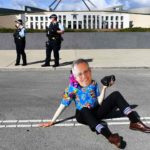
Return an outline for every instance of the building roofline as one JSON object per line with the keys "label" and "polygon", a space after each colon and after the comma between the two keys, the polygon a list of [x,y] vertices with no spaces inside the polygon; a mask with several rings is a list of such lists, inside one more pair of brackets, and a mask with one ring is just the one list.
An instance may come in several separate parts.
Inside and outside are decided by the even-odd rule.
{"label": "building roofline", "polygon": [[87,10],[79,11],[72,11],[68,10],[70,11],[67,10],[65,11],[52,11],[38,12],[40,13],[36,12],[35,13],[29,12],[31,13],[25,12],[28,14],[37,14],[41,13],[39,14],[48,13],[55,13],[59,12],[57,13],[62,12],[60,13],[67,12],[75,13],[82,12],[90,12],[88,13],[93,12],[101,12],[114,13],[118,13],[131,14],[147,15],[150,15],[150,13],[145,13],[131,12],[125,10],[123,11],[119,11],[105,10],[99,10],[85,11]]}

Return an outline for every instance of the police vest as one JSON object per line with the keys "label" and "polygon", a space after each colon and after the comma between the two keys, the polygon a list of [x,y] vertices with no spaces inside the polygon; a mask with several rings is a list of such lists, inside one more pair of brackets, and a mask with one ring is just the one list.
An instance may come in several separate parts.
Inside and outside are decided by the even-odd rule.
{"label": "police vest", "polygon": [[21,30],[22,29],[16,29],[13,35],[15,40],[20,40],[25,41],[25,36],[23,37],[20,36],[19,33]]}
{"label": "police vest", "polygon": [[47,35],[50,40],[53,38],[60,39],[61,39],[61,34],[58,34],[57,31],[60,30],[59,25],[59,24],[57,21],[55,24],[53,23],[50,24],[47,30]]}

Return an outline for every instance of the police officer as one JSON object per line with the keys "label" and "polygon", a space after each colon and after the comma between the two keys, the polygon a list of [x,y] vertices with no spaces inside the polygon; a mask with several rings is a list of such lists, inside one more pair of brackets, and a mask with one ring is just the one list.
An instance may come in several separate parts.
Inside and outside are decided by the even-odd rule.
{"label": "police officer", "polygon": [[25,42],[26,44],[25,35],[25,29],[23,25],[23,21],[20,19],[19,18],[16,22],[15,20],[16,24],[15,25],[16,29],[13,35],[14,36],[14,40],[16,47],[17,56],[16,60],[16,64],[14,65],[18,66],[16,65],[20,65],[20,59],[22,55],[22,58],[23,62],[22,66],[26,66],[27,64],[25,50]]}
{"label": "police officer", "polygon": [[46,56],[45,63],[41,66],[44,67],[50,66],[51,55],[52,49],[53,51],[54,57],[55,61],[54,59],[54,63],[53,67],[55,67],[59,66],[59,51],[61,47],[62,38],[61,34],[65,33],[64,32],[64,27],[58,22],[57,21],[57,15],[55,14],[53,14],[49,17],[51,21],[49,27],[46,29],[48,40],[46,43]]}

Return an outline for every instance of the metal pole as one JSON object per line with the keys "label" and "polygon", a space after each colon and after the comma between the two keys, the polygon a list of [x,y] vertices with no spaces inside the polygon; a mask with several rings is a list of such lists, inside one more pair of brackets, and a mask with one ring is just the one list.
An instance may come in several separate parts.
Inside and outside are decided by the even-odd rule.
{"label": "metal pole", "polygon": [[54,6],[54,3],[58,0],[54,0],[51,4],[52,5],[49,5],[50,8],[53,4]]}
{"label": "metal pole", "polygon": [[83,0],[81,1],[85,4],[89,11],[91,11],[87,4],[86,4],[85,0]]}
{"label": "metal pole", "polygon": [[62,0],[59,0],[59,1],[55,7],[54,10],[57,8],[61,1]]}
{"label": "metal pole", "polygon": [[89,0],[88,0],[90,4],[94,6],[96,8],[98,6],[94,5],[94,3],[93,3]]}

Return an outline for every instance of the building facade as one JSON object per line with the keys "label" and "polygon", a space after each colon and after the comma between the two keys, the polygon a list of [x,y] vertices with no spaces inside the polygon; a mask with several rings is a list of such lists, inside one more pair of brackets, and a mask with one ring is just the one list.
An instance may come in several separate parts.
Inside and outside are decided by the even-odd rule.
{"label": "building facade", "polygon": [[130,20],[129,19],[129,14],[123,13],[99,11],[60,11],[57,11],[53,12],[35,13],[25,14],[26,26],[26,28],[33,29],[44,29],[49,25],[50,19],[49,21],[49,16],[54,13],[57,15],[58,19],[59,22],[67,29],[115,29],[128,28]]}

